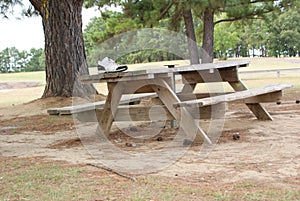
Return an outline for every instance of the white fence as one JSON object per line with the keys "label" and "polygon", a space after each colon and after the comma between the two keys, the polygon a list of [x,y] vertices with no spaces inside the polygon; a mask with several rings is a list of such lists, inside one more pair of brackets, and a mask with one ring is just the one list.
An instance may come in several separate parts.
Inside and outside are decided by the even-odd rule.
{"label": "white fence", "polygon": [[284,73],[293,73],[299,71],[300,74],[300,68],[290,68],[288,69],[279,69],[265,70],[261,70],[247,71],[238,72],[241,74],[250,74],[265,73],[275,73],[277,74],[277,78],[280,78],[281,74]]}

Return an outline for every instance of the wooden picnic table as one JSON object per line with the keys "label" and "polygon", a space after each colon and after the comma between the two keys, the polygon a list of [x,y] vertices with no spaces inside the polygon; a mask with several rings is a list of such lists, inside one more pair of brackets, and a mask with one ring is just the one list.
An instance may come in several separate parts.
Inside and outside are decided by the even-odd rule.
{"label": "wooden picnic table", "polygon": [[[109,134],[113,122],[123,119],[122,114],[125,114],[124,110],[124,106],[119,106],[120,101],[122,96],[126,94],[149,93],[156,93],[163,105],[158,107],[136,106],[129,106],[134,112],[130,112],[131,114],[135,113],[138,117],[132,117],[132,120],[146,119],[151,120],[151,118],[147,118],[150,110],[156,112],[158,120],[162,116],[159,112],[163,108],[166,110],[168,119],[176,119],[185,133],[197,142],[205,141],[210,144],[212,143],[210,139],[196,120],[202,118],[204,113],[211,112],[209,107],[223,104],[232,101],[239,101],[247,105],[250,110],[259,120],[272,120],[271,116],[265,108],[260,104],[263,102],[276,102],[281,98],[283,89],[291,87],[291,85],[271,85],[256,89],[248,89],[239,78],[238,69],[249,65],[249,61],[235,61],[233,62],[223,62],[185,66],[172,68],[152,69],[134,71],[110,73],[102,73],[94,75],[80,77],[80,80],[85,83],[96,83],[103,82],[107,83],[108,91],[108,95],[104,107],[101,111],[101,115],[99,119],[99,125],[105,135]],[[213,83],[216,82],[228,82],[234,91],[233,93],[194,93],[195,86],[200,83]],[[184,85],[180,92],[176,87],[176,82],[178,75]]]}

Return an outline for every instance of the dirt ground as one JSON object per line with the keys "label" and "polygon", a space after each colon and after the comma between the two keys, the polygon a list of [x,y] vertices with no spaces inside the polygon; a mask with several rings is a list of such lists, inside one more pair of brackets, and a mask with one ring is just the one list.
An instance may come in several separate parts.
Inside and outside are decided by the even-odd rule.
{"label": "dirt ground", "polygon": [[[166,178],[171,178],[179,184],[194,183],[200,183],[211,188],[220,187],[227,188],[228,184],[241,183],[251,183],[259,187],[266,186],[300,192],[300,104],[295,103],[300,96],[300,89],[292,89],[287,92],[281,104],[264,104],[274,119],[273,121],[259,121],[255,119],[244,105],[230,105],[226,115],[226,119],[222,134],[213,150],[204,158],[199,156],[199,147],[195,146],[188,149],[181,158],[160,171],[146,174]],[[64,161],[76,165],[83,165],[97,162],[82,144],[71,116],[49,116],[46,112],[48,108],[67,106],[72,105],[72,100],[64,97],[37,100],[24,104],[0,109],[0,157],[17,158],[42,157],[46,160]],[[129,138],[116,131],[110,135],[110,139],[121,149],[134,152],[145,147],[159,148],[170,141],[177,130],[166,128],[160,133],[161,139],[154,135],[150,140],[142,141]],[[132,125],[131,131],[138,132],[141,127]],[[238,134],[240,138],[233,141],[233,134]]]}

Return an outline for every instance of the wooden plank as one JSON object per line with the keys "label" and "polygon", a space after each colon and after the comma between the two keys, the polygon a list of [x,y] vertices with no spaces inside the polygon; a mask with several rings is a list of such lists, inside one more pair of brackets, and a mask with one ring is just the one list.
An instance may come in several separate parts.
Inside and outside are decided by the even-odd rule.
{"label": "wooden plank", "polygon": [[209,105],[212,105],[224,102],[228,102],[238,100],[249,98],[257,96],[274,92],[283,90],[284,89],[292,87],[292,85],[283,84],[280,84],[276,85],[268,85],[264,87],[252,89],[250,89],[243,91],[234,92],[234,93],[217,96],[200,99],[187,101],[176,103],[173,105],[176,107],[201,107]]}
{"label": "wooden plank", "polygon": [[[119,106],[115,115],[114,121],[118,122],[127,121],[157,121],[172,120],[176,120],[173,116],[164,105],[147,106],[141,105],[132,105],[130,106]],[[192,108],[187,108],[187,109],[193,117],[195,119],[212,119],[212,113],[214,113],[214,119],[220,118],[223,116],[215,113],[222,112],[218,109],[214,108],[211,106],[207,106],[205,107],[197,108],[196,110]],[[96,122],[101,116],[103,112],[103,108],[96,108],[98,109],[81,112],[76,114],[77,119],[82,122]],[[93,118],[96,112],[97,119]]]}
{"label": "wooden plank", "polygon": [[184,72],[207,71],[207,70],[216,69],[222,69],[236,67],[236,68],[248,66],[249,62],[250,61],[231,61],[229,62],[221,62],[205,64],[201,64],[185,66],[172,68],[151,69],[136,71],[131,71],[111,73],[102,73],[93,75],[81,76],[79,78],[81,82],[86,83],[112,82],[117,82],[121,80],[123,81],[136,80],[151,79],[161,77],[165,77],[172,76],[172,74],[180,74]]}
{"label": "wooden plank", "polygon": [[283,91],[274,91],[276,92],[271,92],[269,93],[256,96],[247,98],[245,99],[243,99],[239,100],[233,102],[237,103],[245,103],[247,104],[262,103],[276,102],[280,101],[283,95]]}
{"label": "wooden plank", "polygon": [[229,82],[238,81],[239,79],[238,75],[237,68],[235,65],[234,67],[230,67],[221,69],[203,70],[196,71],[184,72],[180,75],[182,75],[182,82],[185,84],[195,84],[200,83],[219,82]]}
{"label": "wooden plank", "polygon": [[[86,111],[93,110],[96,108],[99,108],[104,106],[105,105],[105,101],[98,101],[100,102],[88,103],[78,105],[70,106],[59,108],[51,108],[47,110],[47,113],[50,115],[69,115],[78,113]],[[123,95],[120,101],[120,104],[127,104],[133,102],[138,101],[145,98],[153,98],[158,96],[154,93],[145,93],[143,94]]]}
{"label": "wooden plank", "polygon": [[[267,94],[265,94],[238,100],[232,102],[236,103],[264,103],[275,102],[280,101],[282,96],[283,96],[283,92],[281,91],[277,91],[275,92],[271,92]],[[186,93],[178,93],[177,95],[181,101],[186,101],[196,99],[200,99],[217,96],[220,95],[230,94],[233,92],[225,92],[223,93],[214,93],[216,94],[210,93],[194,93],[190,94]]]}
{"label": "wooden plank", "polygon": [[173,72],[168,69],[152,69],[151,71],[147,70],[137,71],[119,72],[113,73],[105,73],[90,75],[84,76],[80,76],[79,80],[84,83],[91,83],[112,82],[128,81],[137,80],[145,80],[157,78],[165,78],[173,76]]}
{"label": "wooden plank", "polygon": [[96,83],[107,82],[111,82],[126,81],[133,80],[152,79],[154,78],[154,74],[135,74],[133,70],[132,72],[123,72],[115,73],[99,74],[84,76],[80,76],[79,80],[84,83]]}
{"label": "wooden plank", "polygon": [[100,126],[103,133],[107,136],[109,135],[112,124],[114,120],[114,117],[116,113],[120,100],[122,96],[122,92],[124,88],[124,86],[122,85],[118,85],[115,83],[108,83],[109,94],[108,94],[103,111],[99,120],[99,126]]}
{"label": "wooden plank", "polygon": [[224,83],[225,82],[233,82],[241,80],[239,78],[238,68],[239,67],[235,66],[234,67],[222,69],[219,69],[219,72],[221,77]]}
{"label": "wooden plank", "polygon": [[184,85],[181,92],[186,94],[189,93],[193,93],[194,90],[196,86],[196,83],[192,84],[187,83],[185,84]]}
{"label": "wooden plank", "polygon": [[[259,120],[270,120],[272,121],[273,119],[271,115],[269,113],[261,104],[262,103],[252,103],[250,104],[246,103],[246,105],[250,110],[256,117]],[[244,83],[240,80],[236,82],[229,82],[229,83],[235,91],[240,91],[247,90],[247,88]]]}
{"label": "wooden plank", "polygon": [[171,113],[169,112],[165,106],[151,106],[153,107],[147,106],[143,106],[137,105],[139,106],[129,106],[131,107],[125,106],[121,106],[119,107],[115,117],[115,121],[147,121],[166,120],[173,120],[175,119]]}
{"label": "wooden plank", "polygon": [[[149,80],[131,80],[133,81],[119,82],[119,84],[127,85],[126,86],[124,89],[123,94],[129,94],[150,93],[154,93],[156,94],[154,90],[153,89],[152,85],[150,85],[146,82]],[[169,76],[167,77],[163,77],[160,79],[162,79],[166,81],[170,86],[173,86],[173,77],[169,77]],[[155,79],[159,79],[161,78],[155,78]],[[155,83],[154,81],[153,83]]]}
{"label": "wooden plank", "polygon": [[[146,84],[145,80],[135,80],[126,82],[119,83],[127,86],[124,89],[123,94],[131,94],[148,93],[152,93],[156,94],[152,88],[151,86]],[[157,95],[156,96],[157,98]]]}
{"label": "wooden plank", "polygon": [[203,64],[197,64],[172,68],[168,68],[152,69],[148,69],[143,72],[143,73],[150,74],[161,74],[168,73],[181,74],[185,72],[205,71],[213,69],[220,69],[233,68],[231,67],[237,68],[246,67],[249,65],[249,61],[228,61],[224,62],[209,63]]}
{"label": "wooden plank", "polygon": [[184,72],[191,71],[198,71],[214,69],[222,69],[234,67],[239,68],[243,67],[247,67],[249,65],[249,61],[245,60],[241,60],[243,61],[230,61],[211,63],[201,64],[197,64],[185,66],[183,66],[172,68],[153,69],[148,69],[144,72],[147,73],[152,73],[156,74],[163,73],[171,72],[180,74]]}
{"label": "wooden plank", "polygon": [[47,113],[50,115],[59,115],[59,109],[61,108],[51,108],[47,110]]}
{"label": "wooden plank", "polygon": [[[77,105],[64,107],[62,108],[57,108],[58,110],[58,114],[61,115],[69,115],[85,111],[95,109],[93,108],[99,107],[103,107],[105,105],[105,101],[97,101],[99,102],[92,103],[88,103]],[[50,109],[48,109],[48,114],[49,112]]]}
{"label": "wooden plank", "polygon": [[[200,75],[200,72],[195,71],[191,72],[184,72],[180,75],[182,75],[182,83],[185,84],[189,84],[187,85],[192,84],[203,83],[204,81],[204,77],[201,75],[208,74],[209,76],[209,73],[205,73],[204,69],[203,72],[202,70]],[[205,71],[209,72],[208,70]]]}
{"label": "wooden plank", "polygon": [[222,95],[232,93],[232,92],[216,93],[185,93],[179,92],[181,93],[177,93],[177,95],[181,101],[186,101],[190,100],[199,99],[210,97],[216,96],[218,95]]}
{"label": "wooden plank", "polygon": [[[165,106],[148,106],[138,105],[134,105],[132,106],[119,106],[115,116],[115,121],[149,121],[168,120],[175,120],[175,119]],[[206,106],[208,107],[203,107],[198,110],[188,110],[195,119],[210,119],[211,117],[211,106]],[[96,116],[100,116],[103,111],[103,109],[97,109],[96,112]]]}
{"label": "wooden plank", "polygon": [[197,71],[214,69],[218,69],[235,67],[239,68],[241,67],[245,67],[249,65],[249,61],[229,61],[225,62],[210,63],[204,64],[198,64],[187,66],[186,66],[171,68],[175,70],[173,71],[179,73],[189,71]]}

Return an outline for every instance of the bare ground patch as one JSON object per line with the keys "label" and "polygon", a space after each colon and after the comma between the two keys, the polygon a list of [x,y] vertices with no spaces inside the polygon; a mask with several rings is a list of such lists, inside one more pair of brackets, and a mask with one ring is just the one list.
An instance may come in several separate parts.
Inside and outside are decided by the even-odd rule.
{"label": "bare ground patch", "polygon": [[38,82],[0,82],[0,90],[16,89],[21,88],[36,87],[40,85],[42,83]]}
{"label": "bare ground patch", "polygon": [[[72,100],[61,98],[36,100],[26,104],[0,109],[0,188],[2,193],[0,197],[14,200],[31,199],[37,199],[45,195],[45,200],[51,200],[50,193],[43,190],[52,187],[56,193],[59,193],[62,186],[69,186],[56,200],[70,199],[85,200],[197,200],[239,200],[300,200],[300,181],[300,139],[299,135],[300,125],[300,105],[293,101],[299,97],[299,90],[289,94],[280,105],[274,104],[265,104],[275,120],[266,122],[258,121],[251,115],[246,107],[239,105],[230,105],[230,111],[227,115],[224,128],[222,134],[214,148],[206,157],[199,157],[199,146],[191,147],[180,159],[161,171],[145,175],[134,175],[138,182],[131,182],[112,173],[86,165],[97,162],[88,152],[82,144],[74,126],[73,117],[61,116],[46,116],[46,110],[50,107],[59,107],[71,105]],[[109,138],[113,143],[126,151],[133,152],[144,146],[155,149],[159,149],[174,138],[176,130],[164,127],[159,134],[143,140],[128,136],[119,130],[111,134]],[[38,176],[34,177],[42,187],[37,191],[30,190],[30,177],[25,177],[27,172],[40,172],[40,176],[45,180],[38,180]],[[140,136],[147,127],[139,126],[130,126],[124,130]],[[53,180],[43,176],[45,172],[43,168],[58,180]],[[14,183],[23,184],[24,188],[14,188]],[[241,137],[237,140],[232,139],[235,133]],[[16,194],[6,194],[12,190],[16,190]],[[126,146],[126,143],[133,143],[137,146]],[[64,196],[73,194],[77,196],[72,198]],[[94,139],[90,139],[91,144]],[[74,167],[76,173],[74,177]]]}

